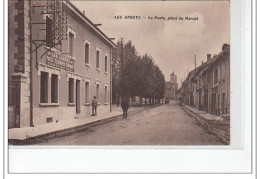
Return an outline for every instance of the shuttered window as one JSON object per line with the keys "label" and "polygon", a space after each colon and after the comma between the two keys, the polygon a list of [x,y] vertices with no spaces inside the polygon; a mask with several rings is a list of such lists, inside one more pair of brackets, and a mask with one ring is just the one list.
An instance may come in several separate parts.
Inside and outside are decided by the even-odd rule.
{"label": "shuttered window", "polygon": [[40,85],[40,102],[43,103],[48,103],[48,73],[46,72],[41,72]]}

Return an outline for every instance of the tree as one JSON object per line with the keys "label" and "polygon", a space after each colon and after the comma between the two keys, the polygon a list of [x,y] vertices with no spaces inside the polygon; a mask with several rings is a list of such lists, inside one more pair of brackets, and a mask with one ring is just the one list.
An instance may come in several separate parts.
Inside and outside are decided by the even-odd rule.
{"label": "tree", "polygon": [[121,44],[119,40],[117,43],[117,48],[113,50],[112,55],[112,101],[117,103],[118,106],[119,104],[119,85],[121,69],[120,64],[121,66],[120,58]]}
{"label": "tree", "polygon": [[165,85],[165,80],[164,76],[162,72],[158,66],[154,64],[154,61],[152,57],[146,54],[142,56],[139,56],[135,47],[130,40],[127,44],[123,44],[122,40],[117,42],[117,48],[113,52],[112,70],[113,74],[112,80],[113,99],[117,98],[114,96],[128,97],[139,96],[140,100],[140,107],[142,104],[142,98],[145,98],[145,104],[149,98],[149,103],[153,102],[157,102],[164,97]]}

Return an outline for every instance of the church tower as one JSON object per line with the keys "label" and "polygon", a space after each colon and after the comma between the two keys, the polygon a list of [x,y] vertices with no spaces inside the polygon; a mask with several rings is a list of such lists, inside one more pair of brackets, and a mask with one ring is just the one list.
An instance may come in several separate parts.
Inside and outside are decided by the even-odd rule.
{"label": "church tower", "polygon": [[175,99],[175,100],[177,99],[176,94],[177,89],[178,91],[177,75],[174,74],[174,71],[173,71],[170,76],[170,81],[166,82],[166,92],[165,97],[169,99]]}
{"label": "church tower", "polygon": [[177,75],[174,74],[174,70],[170,76],[170,82],[176,84],[177,82]]}

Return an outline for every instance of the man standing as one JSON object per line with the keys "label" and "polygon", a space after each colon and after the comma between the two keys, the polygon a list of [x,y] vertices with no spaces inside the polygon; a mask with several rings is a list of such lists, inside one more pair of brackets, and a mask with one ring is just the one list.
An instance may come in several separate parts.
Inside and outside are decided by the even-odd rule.
{"label": "man standing", "polygon": [[96,116],[97,114],[97,106],[98,102],[97,101],[96,96],[94,96],[94,100],[93,98],[91,105],[92,105],[92,115],[90,116]]}
{"label": "man standing", "polygon": [[125,98],[123,98],[121,105],[121,106],[123,110],[123,119],[126,118],[127,118],[127,112],[130,107],[129,105],[129,101]]}

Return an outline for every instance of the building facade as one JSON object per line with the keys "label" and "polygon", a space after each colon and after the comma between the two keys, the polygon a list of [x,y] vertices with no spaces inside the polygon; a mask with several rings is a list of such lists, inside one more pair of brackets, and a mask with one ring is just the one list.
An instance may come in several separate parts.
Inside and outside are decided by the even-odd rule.
{"label": "building facade", "polygon": [[189,73],[187,77],[182,84],[182,88],[177,91],[182,95],[184,104],[192,106],[200,110],[226,118],[229,118],[230,114],[230,46],[225,43],[222,47],[222,51],[217,55],[211,56],[209,53],[207,56],[207,61]]}
{"label": "building facade", "polygon": [[172,74],[170,76],[170,81],[167,81],[166,84],[165,94],[165,98],[173,99],[177,99],[176,92],[178,90],[177,75],[173,74],[175,73],[173,71]]}
{"label": "building facade", "polygon": [[116,45],[92,22],[69,1],[37,1],[15,0],[9,2],[9,57],[8,61],[9,69],[8,79],[9,85],[9,128],[33,126],[63,120],[67,120],[91,115],[91,101],[95,95],[98,100],[98,113],[102,113],[111,111],[111,64],[112,50]]}

